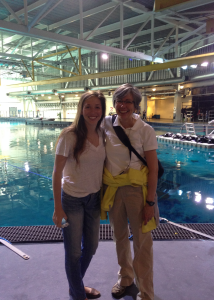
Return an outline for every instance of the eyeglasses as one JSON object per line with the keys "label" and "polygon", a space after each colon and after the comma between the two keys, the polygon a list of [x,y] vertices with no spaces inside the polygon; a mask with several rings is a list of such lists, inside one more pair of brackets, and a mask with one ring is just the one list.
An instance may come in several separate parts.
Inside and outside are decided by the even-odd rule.
{"label": "eyeglasses", "polygon": [[130,105],[134,103],[134,101],[128,101],[130,100],[124,101],[120,100],[116,100],[116,104],[123,105],[121,104],[126,105]]}

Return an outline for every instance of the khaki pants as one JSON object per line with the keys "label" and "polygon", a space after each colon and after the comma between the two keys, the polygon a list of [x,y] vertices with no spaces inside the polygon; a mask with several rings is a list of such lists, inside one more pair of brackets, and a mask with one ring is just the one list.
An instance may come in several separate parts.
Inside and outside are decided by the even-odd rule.
{"label": "khaki pants", "polygon": [[[120,269],[118,273],[119,280],[118,281],[121,286],[128,286],[132,284],[134,279],[135,278],[139,293],[136,299],[150,300],[154,300],[153,279],[153,242],[150,232],[143,234],[141,228],[142,222],[143,196],[141,187],[124,186],[118,188],[115,198],[113,206],[109,213],[109,219],[114,231],[114,239],[116,243],[116,248],[118,260],[118,264],[120,265]],[[133,235],[134,260],[132,259],[130,244],[128,237],[129,234],[127,218],[129,219]]]}

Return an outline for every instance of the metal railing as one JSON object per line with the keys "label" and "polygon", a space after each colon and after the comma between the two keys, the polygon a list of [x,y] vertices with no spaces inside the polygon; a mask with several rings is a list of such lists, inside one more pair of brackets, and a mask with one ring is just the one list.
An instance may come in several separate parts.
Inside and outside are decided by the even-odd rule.
{"label": "metal railing", "polygon": [[205,124],[203,125],[191,123],[184,123],[180,128],[180,133],[182,133],[182,132],[185,127],[186,131],[186,134],[194,135],[198,134],[209,135],[214,134],[214,120],[212,121],[205,125]]}

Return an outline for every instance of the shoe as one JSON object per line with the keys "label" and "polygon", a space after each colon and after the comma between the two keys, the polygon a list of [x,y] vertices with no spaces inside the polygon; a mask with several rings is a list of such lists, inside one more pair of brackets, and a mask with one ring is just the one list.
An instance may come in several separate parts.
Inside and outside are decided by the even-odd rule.
{"label": "shoe", "polygon": [[117,282],[113,287],[111,292],[113,297],[116,298],[118,298],[123,297],[121,296],[125,293],[126,289],[128,286],[122,286]]}
{"label": "shoe", "polygon": [[100,297],[101,295],[99,291],[93,288],[89,287],[86,287],[85,285],[85,289],[86,297],[89,299],[96,299]]}
{"label": "shoe", "polygon": [[[100,297],[101,295],[99,291],[93,288],[88,287],[84,287],[85,289],[85,291],[87,299],[96,299]],[[69,295],[71,295],[70,290],[69,288]]]}

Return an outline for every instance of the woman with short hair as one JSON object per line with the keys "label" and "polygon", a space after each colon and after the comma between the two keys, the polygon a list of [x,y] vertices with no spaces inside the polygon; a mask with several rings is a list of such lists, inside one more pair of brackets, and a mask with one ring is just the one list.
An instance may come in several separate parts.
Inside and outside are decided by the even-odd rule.
{"label": "woman with short hair", "polygon": [[[114,231],[114,237],[120,270],[118,273],[118,280],[112,289],[112,295],[116,298],[121,297],[125,292],[128,286],[133,285],[134,277],[139,291],[137,299],[154,300],[153,279],[153,255],[151,230],[156,228],[156,223],[159,219],[156,195],[156,191],[158,175],[158,163],[156,151],[158,147],[155,133],[152,127],[141,120],[140,116],[133,113],[138,109],[142,98],[138,89],[130,84],[124,84],[117,89],[113,96],[113,106],[115,107],[117,115],[113,124],[111,116],[106,117],[104,121],[104,125],[106,137],[106,160],[103,179],[105,193],[101,204],[101,208],[103,212],[109,211],[109,219]],[[130,157],[129,149],[120,141],[114,129],[115,126],[120,126],[124,130],[132,145],[139,154],[146,159],[147,167],[142,165],[142,162],[132,152]],[[134,258],[132,261],[127,218],[130,224],[133,235]],[[102,212],[102,220],[104,216]]]}

